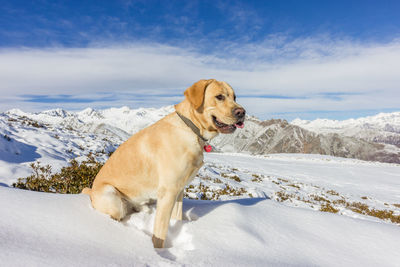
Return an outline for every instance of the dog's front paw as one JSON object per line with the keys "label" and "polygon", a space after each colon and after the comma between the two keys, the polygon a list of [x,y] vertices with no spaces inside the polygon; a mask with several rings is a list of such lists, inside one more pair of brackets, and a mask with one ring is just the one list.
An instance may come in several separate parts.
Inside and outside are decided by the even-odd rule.
{"label": "dog's front paw", "polygon": [[154,235],[153,234],[152,240],[154,248],[164,248],[164,242],[165,240],[159,238]]}

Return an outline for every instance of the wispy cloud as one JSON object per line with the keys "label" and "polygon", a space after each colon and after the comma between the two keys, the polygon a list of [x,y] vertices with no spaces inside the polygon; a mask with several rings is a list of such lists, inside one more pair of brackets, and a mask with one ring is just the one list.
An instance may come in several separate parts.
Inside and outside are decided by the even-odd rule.
{"label": "wispy cloud", "polygon": [[[128,43],[121,45],[98,43],[86,48],[0,49],[0,91],[2,95],[1,106],[3,110],[10,107],[9,99],[17,99],[19,104],[28,102],[37,108],[39,103],[56,104],[77,108],[88,104],[90,99],[96,99],[103,105],[128,104],[133,102],[147,106],[151,103],[167,104],[180,99],[185,88],[201,78],[214,78],[228,81],[236,90],[240,100],[250,112],[264,118],[273,113],[284,112],[303,112],[316,110],[337,111],[368,109],[390,109],[399,108],[400,98],[400,76],[397,72],[400,68],[400,40],[394,40],[388,43],[364,43],[343,39],[333,39],[328,36],[292,40],[282,35],[276,35],[258,43],[220,43],[209,53],[193,47],[168,46],[149,42]],[[107,98],[100,94],[113,94]]]}

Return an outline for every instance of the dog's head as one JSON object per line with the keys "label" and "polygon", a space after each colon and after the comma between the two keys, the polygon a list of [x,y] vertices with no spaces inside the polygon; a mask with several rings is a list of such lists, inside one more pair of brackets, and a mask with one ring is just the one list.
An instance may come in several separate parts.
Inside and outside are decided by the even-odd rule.
{"label": "dog's head", "polygon": [[225,82],[212,79],[207,80],[200,80],[187,89],[184,94],[191,105],[196,112],[197,119],[200,120],[205,129],[210,132],[229,133],[233,133],[238,128],[244,128],[245,111],[243,107],[236,103],[236,96],[231,86]]}

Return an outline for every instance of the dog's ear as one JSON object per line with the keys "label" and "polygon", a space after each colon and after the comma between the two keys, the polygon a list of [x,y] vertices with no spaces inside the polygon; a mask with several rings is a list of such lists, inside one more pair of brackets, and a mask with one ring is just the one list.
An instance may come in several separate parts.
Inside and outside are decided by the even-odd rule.
{"label": "dog's ear", "polygon": [[203,79],[195,83],[184,92],[184,94],[189,101],[196,110],[200,108],[203,103],[204,99],[205,91],[207,86],[214,81],[216,80],[212,79],[207,80]]}

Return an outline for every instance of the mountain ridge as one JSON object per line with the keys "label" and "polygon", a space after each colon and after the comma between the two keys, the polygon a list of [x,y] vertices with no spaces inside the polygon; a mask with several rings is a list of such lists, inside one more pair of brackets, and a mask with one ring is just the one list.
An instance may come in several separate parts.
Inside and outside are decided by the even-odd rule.
{"label": "mountain ridge", "polygon": [[[365,160],[395,163],[400,163],[400,148],[390,144],[334,132],[312,131],[306,128],[296,125],[297,121],[293,124],[281,119],[273,119],[263,121],[251,116],[247,116],[244,129],[238,129],[231,135],[219,135],[210,142],[217,151],[245,153],[255,155],[264,155],[272,153],[307,153],[328,155]],[[143,108],[133,109],[126,107],[97,110],[89,108],[76,112],[71,112],[60,109],[47,110],[42,112],[32,113],[24,112],[17,109],[13,109],[1,114],[0,119],[9,124],[19,122],[23,124],[40,126],[33,129],[39,132],[41,126],[43,133],[54,137],[61,136],[68,132],[69,137],[65,137],[65,142],[69,142],[68,151],[74,151],[73,155],[81,155],[80,149],[91,142],[90,150],[110,152],[133,134],[145,127],[149,126],[174,110],[174,106],[167,106],[159,108]],[[14,136],[21,142],[30,143],[30,138],[18,137],[18,127],[5,126],[3,135]],[[382,127],[397,129],[397,119],[392,125],[387,123]]]}
{"label": "mountain ridge", "polygon": [[376,115],[354,119],[342,120],[342,121],[325,119],[307,120],[295,119],[290,123],[315,132],[324,134],[329,133],[337,133],[346,136],[359,138],[369,142],[391,144],[400,147],[400,112],[395,112],[391,113],[380,113]]}

